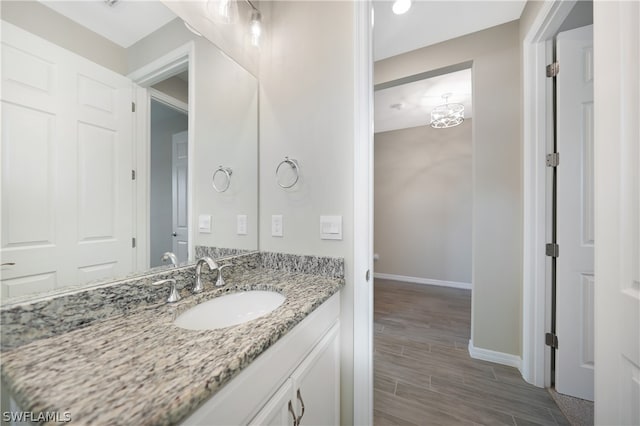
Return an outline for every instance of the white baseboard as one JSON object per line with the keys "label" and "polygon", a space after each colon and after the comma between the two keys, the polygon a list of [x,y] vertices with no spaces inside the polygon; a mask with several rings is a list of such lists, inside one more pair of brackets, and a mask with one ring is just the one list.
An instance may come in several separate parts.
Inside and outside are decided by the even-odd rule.
{"label": "white baseboard", "polygon": [[473,344],[473,340],[469,340],[468,350],[471,357],[477,359],[492,362],[517,368],[522,373],[522,358],[518,356],[514,355],[476,347]]}
{"label": "white baseboard", "polygon": [[374,278],[386,279],[391,280],[407,282],[419,284],[432,285],[456,288],[472,290],[472,287],[471,283],[448,281],[414,277],[400,275],[381,273],[374,273]]}

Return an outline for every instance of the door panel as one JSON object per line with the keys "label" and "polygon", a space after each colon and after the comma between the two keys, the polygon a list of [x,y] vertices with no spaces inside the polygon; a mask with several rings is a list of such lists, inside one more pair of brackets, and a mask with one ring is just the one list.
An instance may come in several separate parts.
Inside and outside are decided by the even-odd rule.
{"label": "door panel", "polygon": [[116,190],[117,186],[117,172],[116,161],[117,141],[116,134],[112,131],[84,123],[78,123],[78,195],[79,209],[78,213],[79,235],[79,241],[83,242],[104,240],[113,238],[115,233],[117,198]]}
{"label": "door panel", "polygon": [[[2,111],[3,207],[3,220],[2,247],[22,247],[54,243],[54,216],[55,209],[53,197],[55,186],[54,162],[55,148],[53,133],[55,125],[55,116],[49,113],[10,103],[2,102]],[[31,167],[22,167],[27,163]],[[30,194],[29,198],[23,195]]]}
{"label": "door panel", "polygon": [[335,425],[339,424],[340,410],[340,382],[339,325],[335,325],[292,375],[294,387],[295,411],[299,417],[301,426],[314,426]]}
{"label": "door panel", "polygon": [[594,284],[594,222],[594,213],[593,64],[593,26],[588,26],[560,33],[557,38],[557,59],[561,66],[557,79],[557,132],[560,163],[557,169],[558,182],[557,211],[557,239],[560,249],[557,265],[557,329],[558,343],[556,369],[556,388],[558,392],[593,401],[594,385]]}
{"label": "door panel", "polygon": [[133,251],[131,245],[133,209],[131,171],[133,154],[131,102],[133,85],[128,79],[3,21],[2,34],[2,261],[16,264],[2,269],[2,298],[6,299],[126,274],[133,270]]}
{"label": "door panel", "polygon": [[179,133],[172,135],[172,217],[174,237],[173,240],[173,251],[181,262],[186,262],[188,259],[188,211],[187,206],[188,198],[188,132],[184,131]]}

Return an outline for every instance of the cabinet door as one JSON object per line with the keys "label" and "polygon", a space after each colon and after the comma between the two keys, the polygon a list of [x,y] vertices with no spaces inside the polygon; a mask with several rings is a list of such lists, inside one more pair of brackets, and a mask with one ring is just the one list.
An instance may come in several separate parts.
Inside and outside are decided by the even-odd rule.
{"label": "cabinet door", "polygon": [[295,426],[295,416],[293,412],[293,406],[292,402],[293,388],[292,380],[289,378],[280,388],[276,393],[262,409],[251,421],[248,425],[253,426],[286,426],[290,425]]}
{"label": "cabinet door", "polygon": [[340,384],[339,343],[339,324],[336,324],[322,340],[291,376],[295,394],[295,410],[298,417],[300,426],[314,426],[339,425],[340,405],[340,397],[339,388]]}

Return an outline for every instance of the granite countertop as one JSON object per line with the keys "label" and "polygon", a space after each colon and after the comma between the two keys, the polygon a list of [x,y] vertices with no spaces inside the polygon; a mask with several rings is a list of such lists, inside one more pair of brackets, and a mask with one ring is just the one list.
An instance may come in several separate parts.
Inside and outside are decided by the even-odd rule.
{"label": "granite countertop", "polygon": [[[47,412],[69,413],[73,424],[176,424],[183,420],[244,368],[344,285],[344,279],[260,268],[238,272],[225,287],[213,289],[211,282],[205,282],[205,292],[188,297],[177,303],[142,306],[137,310],[101,320],[85,327],[42,339],[2,352],[2,376],[21,408],[34,413]],[[178,328],[173,323],[176,316],[200,302],[222,295],[243,290],[274,290],[286,296],[285,303],[271,313],[250,322],[222,329],[195,331]]]}

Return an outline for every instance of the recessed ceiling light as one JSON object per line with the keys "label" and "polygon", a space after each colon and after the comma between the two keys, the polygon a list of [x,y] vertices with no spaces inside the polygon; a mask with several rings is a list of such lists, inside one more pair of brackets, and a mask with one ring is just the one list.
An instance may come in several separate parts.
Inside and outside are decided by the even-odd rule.
{"label": "recessed ceiling light", "polygon": [[412,1],[410,0],[396,0],[393,4],[392,9],[395,14],[400,15],[406,13],[411,7]]}

